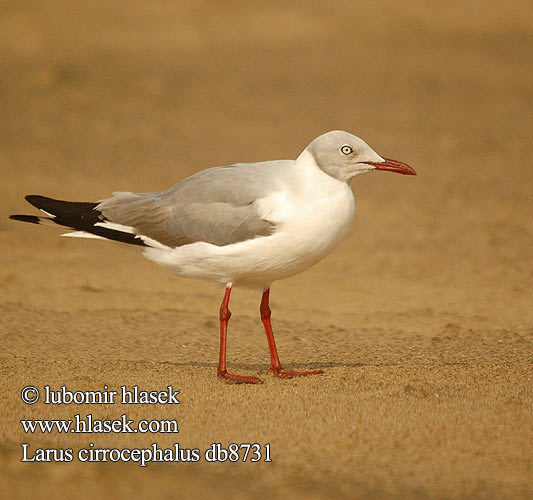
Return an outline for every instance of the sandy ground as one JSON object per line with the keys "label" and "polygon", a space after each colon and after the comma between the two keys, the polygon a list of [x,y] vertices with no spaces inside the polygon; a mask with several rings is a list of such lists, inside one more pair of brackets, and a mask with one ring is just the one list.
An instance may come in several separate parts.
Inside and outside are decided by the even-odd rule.
{"label": "sandy ground", "polygon": [[[1,490],[6,498],[208,498],[452,498],[523,499],[533,497],[532,360],[533,211],[531,153],[532,121],[530,48],[533,14],[527,1],[495,2],[358,2],[194,2],[89,2],[3,1],[0,22],[0,216]],[[217,315],[221,292],[209,284],[178,279],[118,244],[57,238],[58,231],[8,221],[9,213],[33,213],[22,198],[30,192],[86,202],[107,197],[113,190],[152,191],[164,189],[193,172],[216,164],[295,157],[316,135],[336,127],[358,134],[383,155],[409,162],[418,172],[418,178],[378,173],[354,180],[358,213],[347,238],[332,255],[302,275],[275,284],[272,291],[273,320],[282,361],[289,368],[323,368],[324,376],[279,381],[267,373],[268,353],[258,314],[259,294],[247,290],[233,292],[229,342],[229,367],[264,379],[260,386],[229,386],[215,380],[218,345]],[[159,446],[206,449],[213,443],[270,443],[272,463],[151,463],[145,469],[130,463],[21,463],[21,442],[36,448],[84,448],[90,444],[112,448]],[[19,394],[24,386],[98,390],[136,384],[145,389],[163,389],[170,385],[181,391],[179,405],[24,405]],[[77,413],[103,418],[177,419],[180,434],[24,434],[19,420],[72,418]]]}

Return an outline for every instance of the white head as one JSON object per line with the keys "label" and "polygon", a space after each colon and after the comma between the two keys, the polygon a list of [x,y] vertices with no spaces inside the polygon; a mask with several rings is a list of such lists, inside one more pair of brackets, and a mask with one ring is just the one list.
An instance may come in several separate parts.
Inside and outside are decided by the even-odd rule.
{"label": "white head", "polygon": [[319,136],[310,143],[304,151],[310,153],[318,167],[332,177],[348,183],[354,176],[374,170],[384,170],[409,175],[416,175],[415,171],[408,164],[382,157],[373,150],[361,139],[347,132],[341,131],[332,131]]}

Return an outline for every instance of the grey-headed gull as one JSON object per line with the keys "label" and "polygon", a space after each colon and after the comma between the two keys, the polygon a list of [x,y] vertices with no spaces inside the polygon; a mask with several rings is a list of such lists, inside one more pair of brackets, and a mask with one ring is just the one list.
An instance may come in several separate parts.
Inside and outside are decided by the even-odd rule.
{"label": "grey-headed gull", "polygon": [[148,193],[114,192],[112,197],[98,202],[68,202],[31,194],[25,198],[47,216],[11,215],[11,219],[40,224],[55,224],[75,230],[64,236],[113,240],[139,246],[146,258],[167,268],[179,276],[206,279],[225,287],[225,293],[220,309],[220,352],[218,366],[218,377],[232,383],[259,383],[259,378],[228,373],[226,365],[226,345],[230,294],[234,286],[251,287],[262,291],[260,314],[265,328],[271,360],[269,370],[279,377],[286,378],[322,373],[318,370],[298,372],[283,369],[279,359],[270,320],[269,295],[272,282],[303,272],[331,252],[346,234],[354,213],[355,204],[350,182],[357,175],[378,170],[416,176],[415,171],[407,164],[380,156],[361,139],[345,131],[330,131],[313,140],[295,160],[286,160],[243,163],[211,168],[198,172],[165,191]]}

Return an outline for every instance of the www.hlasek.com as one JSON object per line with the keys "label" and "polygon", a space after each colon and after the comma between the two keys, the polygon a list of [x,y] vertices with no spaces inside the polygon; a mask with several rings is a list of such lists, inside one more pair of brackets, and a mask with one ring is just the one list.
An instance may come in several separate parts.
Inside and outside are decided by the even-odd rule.
{"label": "www.hlasek.com", "polygon": [[[208,462],[247,462],[271,462],[270,453],[270,444],[248,443],[234,443],[224,446],[220,443],[213,443],[202,451],[198,448],[181,448],[178,442],[167,448],[160,448],[156,442],[145,448],[100,448],[91,442],[86,447],[76,450],[72,448],[39,448],[33,449],[29,443],[21,443],[22,451],[21,462],[72,462],[75,458],[81,462],[136,462],[143,468],[151,462],[197,462],[203,459]],[[178,419],[142,419],[136,422],[123,413],[120,418],[99,419],[90,414],[84,415],[77,413],[70,419],[26,419],[20,420],[23,431],[27,434],[39,433],[44,434],[56,433],[61,434],[75,433],[80,434],[139,433],[143,434],[166,433],[179,433]],[[169,386],[164,390],[143,390],[136,386],[122,386],[117,390],[110,390],[105,384],[102,391],[71,391],[65,385],[56,390],[45,385],[42,403],[48,405],[76,405],[87,404],[106,405],[118,403],[126,405],[174,405],[181,404],[177,396],[181,393]],[[25,386],[21,392],[21,398],[24,403],[32,405],[41,400],[41,393],[36,386]]]}

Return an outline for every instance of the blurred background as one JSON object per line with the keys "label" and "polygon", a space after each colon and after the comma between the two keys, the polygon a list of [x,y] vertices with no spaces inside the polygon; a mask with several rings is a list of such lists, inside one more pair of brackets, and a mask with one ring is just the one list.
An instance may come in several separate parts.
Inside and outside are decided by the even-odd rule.
{"label": "blurred background", "polygon": [[[473,406],[453,413],[456,424],[470,422],[464,437],[443,454],[423,455],[439,448],[441,436],[403,446],[394,441],[383,443],[377,416],[375,442],[324,433],[318,443],[313,425],[293,447],[282,433],[271,435],[248,413],[248,424],[283,450],[280,467],[269,473],[277,492],[310,498],[385,498],[399,493],[403,498],[526,498],[531,492],[531,453],[522,446],[531,399],[533,244],[531,140],[533,124],[531,108],[533,9],[531,1],[334,1],[287,2],[191,1],[3,0],[0,11],[0,261],[4,394],[18,393],[22,372],[63,381],[74,374],[94,383],[93,363],[106,362],[106,368],[123,360],[180,363],[178,376],[200,400],[215,390],[222,404],[241,405],[246,393],[226,393],[213,381],[217,350],[216,317],[221,294],[209,285],[177,279],[119,246],[57,238],[57,232],[7,220],[9,213],[33,213],[22,198],[30,192],[68,200],[95,201],[117,190],[144,192],[163,190],[196,171],[215,165],[296,157],[316,135],[341,128],[362,137],[376,152],[411,164],[419,174],[414,178],[377,173],[355,179],[356,217],[348,237],[331,256],[306,273],[273,286],[273,309],[286,362],[323,364],[363,383],[356,366],[363,364],[407,367],[390,393],[426,399],[443,385],[458,389],[456,404],[468,399]],[[257,322],[258,295],[244,290],[234,295],[229,360],[246,369],[264,369],[266,350]],[[8,485],[16,495],[27,495],[20,482],[27,470],[14,467],[11,453],[21,402],[9,406],[2,442],[10,465]],[[199,403],[190,416],[190,444],[224,439],[224,426],[194,431],[193,419],[206,408]],[[513,424],[485,450],[472,451],[494,428],[503,429],[502,415]],[[90,477],[107,486],[116,481],[107,468]],[[429,405],[427,426],[432,429],[444,409]],[[475,367],[450,381],[446,365]],[[340,438],[360,454],[336,456]],[[163,485],[176,471],[158,468],[153,477]],[[504,407],[500,396],[512,385],[517,397]],[[310,390],[343,393],[342,387],[292,386]],[[382,407],[382,416],[395,415],[397,399]],[[240,490],[244,498],[263,498],[261,490]],[[404,437],[412,434],[416,411],[406,421]],[[367,388],[372,399],[381,397],[374,379]],[[58,476],[50,484],[62,491],[69,491]],[[347,399],[344,409],[348,419],[356,402]],[[390,372],[376,375],[384,384],[392,384]],[[295,423],[284,420],[279,427],[293,433]],[[238,496],[230,480],[219,487]],[[499,391],[484,382],[493,378],[501,383]],[[194,480],[211,481],[210,471]],[[360,472],[355,480],[349,471],[356,466]],[[258,479],[249,471],[238,477]],[[326,398],[325,407],[339,408]]]}
{"label": "blurred background", "polygon": [[[532,18],[530,2],[515,0],[502,11],[497,2],[393,2],[186,2],[4,2],[1,19],[1,162],[4,173],[1,189],[6,211],[24,211],[23,194],[37,192],[60,198],[91,200],[106,198],[113,190],[158,191],[203,168],[236,162],[295,157],[316,136],[330,129],[344,129],[362,137],[379,153],[411,163],[419,173],[417,180],[378,175],[358,179],[354,186],[359,210],[341,266],[352,269],[352,252],[360,247],[359,272],[372,265],[369,276],[374,276],[384,262],[403,279],[419,280],[421,273],[431,274],[435,285],[447,285],[450,292],[469,285],[498,285],[478,305],[490,311],[495,301],[513,307],[529,304],[522,293],[531,281],[531,168],[528,161],[532,128],[529,57]],[[0,223],[2,231],[16,230],[5,218]],[[408,246],[398,257],[399,244]]]}

